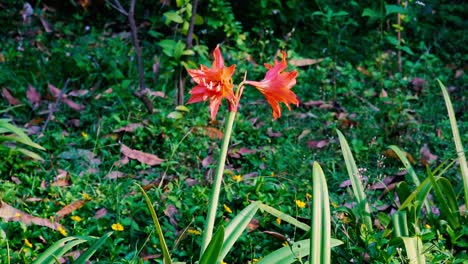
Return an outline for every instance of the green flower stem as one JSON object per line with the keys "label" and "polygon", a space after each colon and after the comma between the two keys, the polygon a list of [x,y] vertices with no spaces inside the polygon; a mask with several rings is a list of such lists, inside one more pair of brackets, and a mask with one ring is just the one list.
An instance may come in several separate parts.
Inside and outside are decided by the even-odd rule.
{"label": "green flower stem", "polygon": [[227,153],[231,136],[233,125],[237,111],[231,111],[228,118],[225,129],[223,141],[216,174],[214,179],[214,183],[211,195],[209,202],[209,206],[207,216],[205,223],[205,227],[203,235],[201,250],[200,256],[202,256],[210,241],[213,233],[214,225],[218,204],[224,170]]}

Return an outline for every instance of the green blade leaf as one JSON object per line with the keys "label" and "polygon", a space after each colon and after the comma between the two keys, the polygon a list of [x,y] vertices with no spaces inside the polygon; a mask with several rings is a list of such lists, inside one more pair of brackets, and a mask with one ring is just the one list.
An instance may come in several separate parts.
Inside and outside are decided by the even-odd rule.
{"label": "green blade leaf", "polygon": [[[295,263],[298,258],[307,257],[310,253],[310,239],[306,239],[304,240],[298,241],[294,243],[290,246],[286,246],[274,251],[261,259],[257,264],[286,264]],[[339,240],[332,238],[330,246],[335,247],[344,243]]]}
{"label": "green blade leaf", "polygon": [[423,255],[424,250],[421,239],[418,237],[401,237],[405,245],[405,248],[408,256],[409,262],[411,264],[425,264],[426,262],[424,254]]}
{"label": "green blade leaf", "polygon": [[314,161],[313,168],[313,204],[311,221],[312,221],[311,225],[312,229],[310,241],[310,264],[329,264],[331,259],[331,226],[329,202],[328,190],[326,180],[323,171],[318,163]]}
{"label": "green blade leaf", "polygon": [[70,236],[72,237],[68,237],[61,239],[53,244],[45,251],[36,258],[32,264],[38,264],[53,263],[55,262],[55,258],[60,257],[70,249],[74,246],[82,243],[87,241],[88,240],[77,238],[79,237]]}
{"label": "green blade leaf", "polygon": [[310,226],[306,224],[299,221],[293,217],[274,208],[265,204],[260,204],[260,209],[274,216],[303,230],[307,232],[308,231],[310,230]]}
{"label": "green blade leaf", "polygon": [[461,140],[452,104],[449,96],[447,90],[444,85],[440,80],[437,80],[441,88],[446,106],[448,112],[451,128],[456,149],[460,166],[463,183],[465,200],[465,206],[468,207],[468,167],[466,159],[465,154]]}
{"label": "green blade leaf", "polygon": [[359,207],[363,208],[364,215],[361,216],[362,220],[368,229],[368,230],[372,230],[372,221],[370,217],[371,213],[369,205],[367,202],[366,194],[364,193],[364,189],[361,180],[361,176],[359,172],[353,156],[346,139],[342,133],[338,130],[336,130],[339,137],[339,140],[348,173],[351,183],[354,195]]}
{"label": "green blade leaf", "polygon": [[164,260],[163,259],[164,264],[172,264],[172,262],[168,248],[164,238],[163,232],[161,227],[157,216],[153,206],[152,205],[151,201],[148,196],[144,189],[138,184],[136,184],[140,190],[146,201],[148,208],[150,211],[156,231],[157,231],[158,237],[160,241]]}
{"label": "green blade leaf", "polygon": [[231,220],[225,230],[225,237],[223,247],[219,259],[220,260],[224,259],[224,258],[237,240],[242,234],[245,229],[259,208],[260,202],[253,202],[248,206],[241,211],[235,218]]}
{"label": "green blade leaf", "polygon": [[73,263],[78,264],[85,264],[95,253],[106,241],[112,234],[113,233],[112,231],[105,234],[93,244],[93,245],[80,255],[80,257]]}
{"label": "green blade leaf", "polygon": [[222,225],[214,235],[211,240],[203,254],[200,258],[199,264],[210,264],[217,263],[218,258],[220,253],[223,246],[224,236],[224,228]]}

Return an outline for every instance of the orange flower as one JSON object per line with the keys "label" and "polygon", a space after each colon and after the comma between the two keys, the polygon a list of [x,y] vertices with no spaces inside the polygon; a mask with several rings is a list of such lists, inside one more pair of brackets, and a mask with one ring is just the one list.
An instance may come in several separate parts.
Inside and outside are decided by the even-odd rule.
{"label": "orange flower", "polygon": [[213,52],[214,60],[211,69],[201,64],[200,69],[188,70],[188,72],[192,78],[197,84],[190,92],[191,96],[187,103],[194,103],[204,101],[208,99],[210,100],[210,105],[211,119],[214,120],[218,111],[220,105],[223,98],[226,98],[229,102],[229,107],[230,111],[235,111],[236,102],[233,87],[232,76],[235,70],[236,64],[229,67],[224,67],[224,61],[218,45]]}
{"label": "orange flower", "polygon": [[263,80],[259,82],[255,81],[245,81],[245,83],[256,87],[265,97],[272,108],[274,120],[281,116],[281,109],[279,103],[281,102],[285,104],[289,110],[291,109],[289,104],[295,104],[297,107],[299,103],[297,96],[290,90],[296,83],[297,71],[283,72],[287,67],[286,56],[286,52],[282,51],[282,62],[275,61],[273,66],[269,64],[265,64],[265,66],[268,70]]}

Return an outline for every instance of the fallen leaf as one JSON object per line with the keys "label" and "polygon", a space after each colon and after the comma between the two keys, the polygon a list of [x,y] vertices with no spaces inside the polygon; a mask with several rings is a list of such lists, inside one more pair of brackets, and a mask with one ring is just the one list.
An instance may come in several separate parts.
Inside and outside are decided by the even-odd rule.
{"label": "fallen leaf", "polygon": [[164,211],[164,213],[168,218],[169,216],[169,221],[176,229],[178,224],[176,219],[175,218],[175,217],[178,212],[177,208],[173,205],[168,205]]}
{"label": "fallen leaf", "polygon": [[185,182],[187,185],[187,186],[191,187],[199,183],[198,182],[196,179],[188,178],[187,178],[186,177]]}
{"label": "fallen leaf", "polygon": [[273,231],[264,231],[262,232],[278,239],[282,241],[287,241],[287,237],[277,232]]}
{"label": "fallen leaf", "polygon": [[16,185],[20,185],[22,183],[20,179],[14,176],[12,176],[11,179]]}
{"label": "fallen leaf", "polygon": [[73,101],[67,98],[64,98],[63,101],[65,104],[74,110],[78,111],[82,111],[86,107],[80,104],[76,103]]}
{"label": "fallen leaf", "polygon": [[161,159],[155,155],[147,153],[142,152],[137,150],[130,149],[130,148],[123,144],[121,144],[121,153],[128,158],[137,160],[144,164],[152,166],[161,164],[164,160],[165,159]]}
{"label": "fallen leaf", "polygon": [[50,25],[44,17],[42,14],[41,16],[39,16],[40,21],[42,25],[47,33],[52,33],[53,31]]}
{"label": "fallen leaf", "polygon": [[40,102],[41,100],[41,96],[37,91],[32,85],[28,85],[28,87],[26,93],[27,98],[30,103],[36,108]]}
{"label": "fallen leaf", "polygon": [[434,162],[437,161],[438,157],[438,156],[431,153],[429,148],[427,144],[424,144],[422,148],[420,150],[420,158],[419,160],[422,165],[425,166],[429,165]]}
{"label": "fallen leaf", "polygon": [[89,90],[83,89],[79,89],[81,90],[74,90],[68,93],[68,96],[80,97],[85,95],[89,93]]}
{"label": "fallen leaf", "polygon": [[106,178],[112,179],[116,179],[124,177],[124,173],[123,173],[119,171],[114,171],[110,172],[109,174],[107,174]]}
{"label": "fallen leaf", "polygon": [[148,91],[148,94],[152,96],[164,98],[166,97],[165,93],[160,91],[150,91],[152,90]]}
{"label": "fallen leaf", "polygon": [[125,132],[133,132],[138,128],[144,127],[142,123],[132,123],[125,126],[119,128],[113,131],[114,133]]}
{"label": "fallen leaf", "polygon": [[251,232],[255,230],[259,227],[259,221],[257,219],[253,218],[249,223],[247,227],[248,228],[248,232]]}
{"label": "fallen leaf", "polygon": [[315,106],[319,107],[323,104],[325,104],[325,102],[321,100],[310,100],[312,101],[304,102],[303,105],[308,107]]}
{"label": "fallen leaf", "polygon": [[205,127],[205,135],[207,135],[212,139],[223,139],[224,135],[223,132],[218,129],[214,127]]}
{"label": "fallen leaf", "polygon": [[103,218],[103,217],[107,215],[107,211],[108,212],[106,208],[102,208],[98,209],[95,213],[94,218],[97,219]]}
{"label": "fallen leaf", "polygon": [[268,128],[267,130],[267,134],[268,136],[273,138],[277,137],[281,137],[282,135],[282,133],[280,132],[273,132],[271,128]]}
{"label": "fallen leaf", "polygon": [[[390,158],[397,159],[399,160],[398,156],[396,154],[392,149],[387,149],[389,150],[386,150],[382,153],[385,157]],[[403,151],[403,152],[408,160],[411,164],[414,164],[414,160],[413,156],[405,151]]]}
{"label": "fallen leaf", "polygon": [[304,59],[293,59],[289,60],[289,64],[299,67],[308,66],[313,65],[319,63],[324,60],[323,58],[317,59],[311,59],[308,58]]}
{"label": "fallen leaf", "polygon": [[425,85],[426,87],[426,81],[424,79],[417,77],[411,80],[412,89],[417,92],[421,92],[424,87]]}
{"label": "fallen leaf", "polygon": [[202,166],[203,168],[207,168],[208,166],[212,164],[212,156],[210,155],[206,156],[202,161]]}
{"label": "fallen leaf", "polygon": [[77,200],[79,201],[72,202],[72,203],[67,205],[61,209],[57,212],[56,211],[55,218],[57,222],[65,216],[82,207],[87,201],[85,200]]}
{"label": "fallen leaf", "polygon": [[20,104],[20,101],[13,97],[10,92],[7,88],[2,88],[2,93],[3,97],[7,100],[10,105],[16,105]]}
{"label": "fallen leaf", "polygon": [[328,140],[320,140],[316,141],[312,140],[307,142],[308,147],[314,149],[321,149],[327,146],[329,142]]}
{"label": "fallen leaf", "polygon": [[50,92],[53,97],[57,99],[60,95],[62,92],[62,96],[60,97],[64,98],[65,96],[60,89],[57,88],[53,85],[49,83],[48,86]]}
{"label": "fallen leaf", "polygon": [[305,129],[305,131],[304,129],[298,137],[298,141],[302,140],[303,138],[309,134],[310,134],[311,131],[309,129]]}
{"label": "fallen leaf", "polygon": [[33,224],[35,225],[44,226],[56,230],[59,228],[64,229],[62,225],[52,222],[48,219],[46,219],[30,215],[20,210],[15,208],[0,200],[0,217],[4,219],[4,221],[9,222],[9,221],[20,222],[24,223],[25,225],[29,225]]}
{"label": "fallen leaf", "polygon": [[367,69],[362,66],[358,66],[356,69],[361,73],[366,76],[372,76],[372,75]]}
{"label": "fallen leaf", "polygon": [[462,75],[463,77],[464,72],[463,68],[458,69],[456,70],[454,78],[457,79],[461,77]]}
{"label": "fallen leaf", "polygon": [[68,186],[70,185],[69,180],[69,176],[67,171],[59,169],[58,172],[60,173],[54,178],[54,182],[50,184],[52,185],[50,186],[55,186],[59,187]]}

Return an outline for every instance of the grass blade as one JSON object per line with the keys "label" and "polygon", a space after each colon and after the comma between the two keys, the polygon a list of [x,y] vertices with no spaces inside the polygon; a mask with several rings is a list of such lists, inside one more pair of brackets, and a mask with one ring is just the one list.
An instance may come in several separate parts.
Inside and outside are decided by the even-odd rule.
{"label": "grass blade", "polygon": [[370,208],[365,194],[363,186],[361,182],[361,177],[357,167],[353,156],[346,139],[342,133],[338,130],[336,130],[339,137],[340,145],[347,169],[351,182],[354,195],[357,201],[359,206],[365,210],[360,210],[365,213],[362,217],[362,220],[370,232],[372,229],[372,221],[370,216],[371,214]]}
{"label": "grass blade", "polygon": [[452,131],[453,136],[457,153],[460,166],[463,183],[465,200],[465,206],[468,207],[468,170],[467,163],[465,155],[458,128],[451,100],[448,94],[447,90],[444,85],[440,80],[437,80],[441,88],[447,109]]}
{"label": "grass blade", "polygon": [[326,180],[323,171],[318,163],[314,161],[313,168],[313,202],[311,226],[312,227],[310,243],[310,255],[309,264],[329,264],[331,259],[331,227],[330,214],[328,190]]}
{"label": "grass blade", "polygon": [[85,264],[95,253],[106,241],[112,234],[114,232],[109,232],[105,234],[94,243],[93,245],[80,255],[80,257],[73,263],[78,264]]}
{"label": "grass blade", "polygon": [[241,211],[237,216],[232,219],[228,225],[225,230],[225,237],[223,247],[219,259],[220,260],[224,259],[224,258],[237,240],[242,234],[245,229],[259,208],[260,202],[253,202],[248,206]]}
{"label": "grass blade", "polygon": [[293,217],[274,208],[265,204],[260,204],[260,209],[276,217],[281,219],[281,220],[291,224],[307,232],[308,231],[310,230],[310,226],[306,224],[299,221]]}
{"label": "grass blade", "polygon": [[224,228],[222,225],[214,235],[211,240],[203,254],[200,258],[199,264],[210,264],[217,263],[218,258],[220,253],[223,246],[224,236]]}
{"label": "grass blade", "polygon": [[449,224],[453,229],[460,227],[460,222],[459,218],[458,209],[456,205],[456,200],[455,193],[452,186],[448,180],[444,178],[440,177],[435,177],[428,167],[427,169],[427,173],[431,182],[434,193],[437,200],[441,205],[439,207],[442,214],[446,217]]}
{"label": "grass blade", "polygon": [[[404,153],[401,149],[394,145],[389,146],[389,148],[393,150],[403,164],[405,168],[410,175],[416,187],[420,186],[420,181],[417,175],[416,174],[414,169]],[[429,203],[427,199],[424,199],[424,206],[425,204],[427,214],[431,215],[431,208]]]}
{"label": "grass blade", "polygon": [[143,188],[138,184],[136,184],[139,188],[145,199],[153,220],[154,225],[158,235],[161,245],[164,260],[164,264],[172,264],[172,262],[168,248],[163,235],[162,229],[158,220],[158,218],[150,200],[147,194]]}

